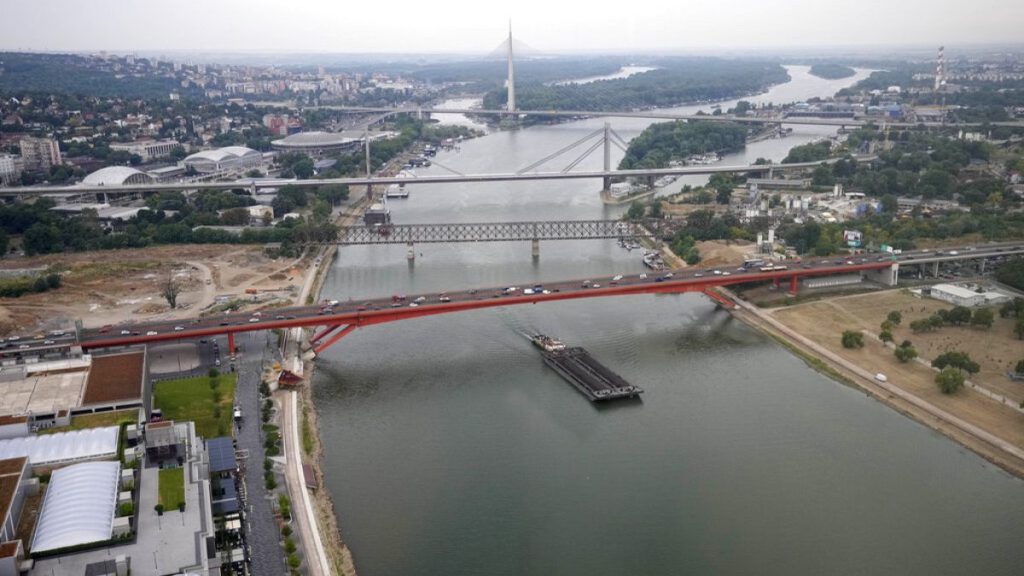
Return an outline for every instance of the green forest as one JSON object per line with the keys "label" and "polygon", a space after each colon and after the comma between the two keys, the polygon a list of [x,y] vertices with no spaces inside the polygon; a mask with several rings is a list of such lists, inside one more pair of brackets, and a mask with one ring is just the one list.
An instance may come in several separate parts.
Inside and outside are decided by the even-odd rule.
{"label": "green forest", "polygon": [[117,77],[113,72],[91,68],[84,57],[70,54],[39,54],[6,52],[0,54],[0,94],[21,94],[29,92],[55,92],[69,94],[87,94],[91,96],[120,97],[165,98],[171,92],[183,92],[183,97],[188,94],[201,95],[201,91],[183,88],[174,78],[155,76],[136,77],[132,76]]}
{"label": "green forest", "polygon": [[731,152],[744,148],[748,131],[746,127],[735,123],[715,122],[688,122],[676,121],[652,124],[630,142],[624,157],[619,165],[619,169],[658,168],[666,167],[672,158],[682,158],[694,154]]}
{"label": "green forest", "polygon": [[823,63],[825,64],[815,64],[811,66],[809,73],[815,76],[826,79],[840,79],[849,77],[856,74],[855,70],[847,66],[836,64]]}
{"label": "green forest", "polygon": [[[787,81],[790,77],[782,66],[771,63],[710,58],[681,58],[655,61],[658,69],[626,78],[581,84],[555,85],[521,79],[516,86],[516,98],[519,109],[550,110],[618,110],[638,108],[666,107],[694,102],[710,102],[759,92],[771,85]],[[504,87],[489,91],[484,97],[484,108],[501,108],[507,103],[507,92]],[[580,77],[579,72],[571,77]]]}

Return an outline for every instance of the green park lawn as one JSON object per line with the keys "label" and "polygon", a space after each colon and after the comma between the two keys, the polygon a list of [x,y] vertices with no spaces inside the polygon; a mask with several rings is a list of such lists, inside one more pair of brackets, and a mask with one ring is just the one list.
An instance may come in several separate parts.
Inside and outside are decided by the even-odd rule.
{"label": "green park lawn", "polygon": [[156,384],[154,391],[154,407],[161,409],[164,419],[179,422],[194,421],[197,435],[206,439],[233,435],[232,410],[237,374],[221,374],[218,378],[219,385],[215,389],[210,387],[210,378],[206,376],[184,379],[163,381]]}
{"label": "green park lawn", "polygon": [[158,484],[159,495],[158,504],[162,505],[165,511],[171,511],[177,509],[180,503],[185,503],[184,468],[174,468],[172,469],[163,469],[159,471]]}

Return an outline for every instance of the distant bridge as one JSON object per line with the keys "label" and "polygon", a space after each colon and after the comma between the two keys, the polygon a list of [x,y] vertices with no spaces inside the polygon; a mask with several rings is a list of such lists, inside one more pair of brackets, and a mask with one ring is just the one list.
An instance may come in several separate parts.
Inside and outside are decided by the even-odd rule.
{"label": "distant bridge", "polygon": [[[336,106],[326,105],[319,108],[348,112],[363,113],[371,112],[375,113],[450,114],[471,114],[475,115],[571,117],[616,117],[673,120],[724,122],[732,122],[750,124],[820,125],[842,127],[858,127],[873,124],[900,128],[925,126],[934,128],[951,127],[978,127],[983,123],[900,122],[891,122],[884,118],[868,119],[798,117],[765,117],[717,115],[681,114],[655,110],[641,111],[595,111],[573,110],[522,110],[455,108],[446,109],[434,108],[403,108]],[[1024,128],[1024,121],[1004,121],[987,123],[994,126],[1019,127]]]}
{"label": "distant bridge", "polygon": [[[188,182],[91,186],[78,185],[56,186],[0,187],[0,196],[26,196],[52,194],[112,194],[168,191],[245,189],[253,192],[268,188],[279,188],[284,185],[300,187],[316,187],[341,184],[351,186],[401,184],[409,185],[472,182],[526,181],[545,180],[594,179],[612,178],[705,175],[720,173],[769,173],[780,170],[812,168],[820,164],[836,162],[832,160],[788,164],[704,165],[656,169],[582,171],[578,172],[546,172],[502,173],[405,177],[361,177],[287,180],[275,179],[254,181],[250,180],[222,182]],[[860,160],[867,160],[871,158],[854,158]]]}
{"label": "distant bridge", "polygon": [[653,233],[637,223],[619,220],[571,220],[563,221],[426,224],[359,226],[341,228],[336,244],[344,245],[441,243],[570,240],[613,239],[639,237],[652,237]]}

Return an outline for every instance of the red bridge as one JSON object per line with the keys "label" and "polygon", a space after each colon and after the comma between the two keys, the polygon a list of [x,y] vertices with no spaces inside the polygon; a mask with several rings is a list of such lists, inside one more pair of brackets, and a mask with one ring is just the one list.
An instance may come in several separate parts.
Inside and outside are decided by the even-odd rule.
{"label": "red bridge", "polygon": [[644,294],[703,292],[724,306],[733,307],[732,302],[711,290],[715,287],[770,281],[778,285],[788,283],[789,293],[796,295],[800,278],[849,273],[874,273],[884,284],[895,284],[899,264],[887,258],[869,259],[859,258],[855,260],[818,259],[765,265],[761,267],[722,269],[692,268],[666,273],[651,272],[611,278],[549,282],[540,286],[508,287],[342,302],[337,304],[283,308],[251,313],[240,313],[183,320],[111,326],[83,331],[80,336],[81,347],[91,349],[206,337],[227,334],[230,350],[234,351],[234,334],[242,332],[300,327],[324,327],[309,340],[318,354],[359,327],[467,310],[573,299]]}

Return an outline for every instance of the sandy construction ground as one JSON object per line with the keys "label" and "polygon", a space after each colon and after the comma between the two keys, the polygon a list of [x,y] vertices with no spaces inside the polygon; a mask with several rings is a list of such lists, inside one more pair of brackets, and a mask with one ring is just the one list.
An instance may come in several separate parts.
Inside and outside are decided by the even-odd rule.
{"label": "sandy construction ground", "polygon": [[900,310],[904,321],[893,333],[897,341],[910,339],[923,358],[928,361],[947,350],[967,351],[982,367],[981,373],[973,377],[972,381],[1017,403],[1024,399],[1024,383],[1010,381],[1005,374],[1008,364],[1024,357],[1024,343],[1014,337],[1007,320],[999,319],[992,329],[984,330],[961,327],[945,327],[932,334],[913,334],[907,327],[912,320],[927,316],[939,309],[952,307],[944,302],[918,298],[902,290],[890,290],[877,293],[840,297],[824,301],[810,302],[770,311],[775,318],[842,357],[872,372],[886,374],[891,383],[1020,447],[1024,447],[1024,414],[972,390],[964,389],[953,395],[942,395],[934,382],[936,372],[922,362],[901,363],[894,357],[892,348],[885,347],[875,337],[865,336],[865,348],[852,350],[841,347],[841,332],[848,329],[860,329],[871,335],[878,335],[880,324],[890,310]]}
{"label": "sandy construction ground", "polygon": [[[223,299],[241,298],[254,308],[290,303],[312,262],[283,258],[271,259],[264,255],[261,246],[219,245],[184,245],[122,250],[49,255],[30,258],[9,259],[0,262],[0,268],[12,269],[45,266],[61,270],[64,285],[55,291],[0,299],[0,334],[23,334],[69,326],[76,319],[81,319],[87,328],[123,322],[193,317],[211,309],[219,297]],[[181,286],[177,309],[171,310],[161,292],[169,277]],[[258,291],[256,295],[246,293],[246,289]]]}

